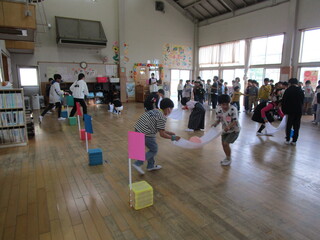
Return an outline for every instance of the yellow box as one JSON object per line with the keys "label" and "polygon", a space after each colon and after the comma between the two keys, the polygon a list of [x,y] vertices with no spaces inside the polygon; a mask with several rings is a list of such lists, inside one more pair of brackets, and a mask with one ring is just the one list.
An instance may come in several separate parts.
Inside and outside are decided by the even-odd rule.
{"label": "yellow box", "polygon": [[141,182],[136,182],[132,184],[132,193],[133,203],[133,207],[137,210],[153,205],[153,190],[152,186],[145,181],[139,181]]}

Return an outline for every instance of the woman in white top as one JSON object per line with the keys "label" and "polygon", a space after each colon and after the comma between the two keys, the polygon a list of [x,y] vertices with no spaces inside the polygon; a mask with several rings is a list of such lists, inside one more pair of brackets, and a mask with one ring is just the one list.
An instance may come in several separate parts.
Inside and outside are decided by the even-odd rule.
{"label": "woman in white top", "polygon": [[72,90],[72,95],[74,98],[74,105],[72,110],[70,114],[70,117],[72,117],[75,115],[77,108],[76,103],[79,102],[82,107],[83,111],[83,114],[87,114],[87,106],[85,102],[84,97],[89,95],[89,94],[86,82],[84,81],[85,77],[86,76],[82,73],[81,72],[78,76],[78,80],[73,83],[70,88],[71,92]]}
{"label": "woman in white top", "polygon": [[42,113],[39,117],[39,122],[41,123],[43,118],[47,112],[53,108],[55,106],[58,111],[58,120],[65,120],[65,118],[61,117],[61,97],[64,93],[65,92],[61,91],[60,86],[61,78],[62,78],[60,74],[54,74],[54,79],[51,83],[51,85],[49,93],[49,104]]}
{"label": "woman in white top", "polygon": [[178,101],[180,102],[182,98],[182,94],[184,86],[183,85],[183,81],[184,80],[180,79],[177,89],[178,93]]}

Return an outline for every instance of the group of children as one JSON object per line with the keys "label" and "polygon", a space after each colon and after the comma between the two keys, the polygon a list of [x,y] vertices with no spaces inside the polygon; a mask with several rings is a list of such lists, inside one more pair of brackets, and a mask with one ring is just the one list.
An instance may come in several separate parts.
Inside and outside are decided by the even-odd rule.
{"label": "group of children", "polygon": [[[44,117],[49,111],[55,107],[58,113],[58,120],[65,120],[66,118],[61,117],[61,111],[62,105],[61,103],[63,95],[69,95],[69,93],[61,90],[60,85],[62,78],[60,74],[54,74],[54,78],[50,83],[50,88],[48,88],[49,96],[49,103],[47,107],[46,107],[39,117],[39,123],[42,123]],[[77,102],[81,105],[83,110],[83,114],[87,114],[87,106],[85,100],[84,100],[86,95],[87,97],[89,94],[87,85],[85,81],[85,76],[82,72],[78,76],[78,80],[75,81],[70,87],[70,92],[71,92],[74,99],[74,104],[69,117],[73,117],[75,115],[77,108],[76,110],[77,105],[76,104]]]}
{"label": "group of children", "polygon": [[[259,90],[255,80],[249,80],[245,96],[248,97],[248,113],[254,105],[254,112],[251,120],[262,123],[256,135],[264,135],[262,132],[267,122],[273,122],[276,118],[281,119],[286,115],[289,117],[286,125],[286,144],[290,144],[295,146],[298,138],[301,118],[306,95],[298,84],[298,80],[292,77],[288,82],[271,85],[269,79],[264,79],[264,84]],[[146,135],[146,146],[149,150],[145,156],[148,162],[147,169],[149,171],[161,169],[161,166],[155,164],[154,158],[158,150],[158,146],[156,142],[155,135],[159,130],[160,136],[175,141],[181,139],[173,133],[165,130],[166,117],[170,114],[174,106],[172,101],[166,97],[161,101],[168,104],[161,104],[159,109],[147,110],[139,119],[135,126],[135,130]],[[240,132],[240,127],[238,117],[239,109],[239,105],[233,103],[238,102],[238,97],[240,98],[241,93],[238,94],[240,86],[235,86],[232,100],[229,94],[217,94],[216,120],[211,127],[217,127],[221,122],[222,126],[221,142],[226,157],[220,162],[222,166],[229,166],[232,162],[230,145],[236,141]],[[205,110],[201,102],[197,99],[199,101],[190,100],[193,87],[188,80],[184,87],[178,87],[180,94],[179,99],[186,109],[191,109],[192,111],[189,118],[188,129],[193,130],[203,130],[204,126],[204,114]],[[320,80],[314,96],[313,103],[317,103],[317,109],[315,121],[320,123]],[[143,163],[142,161],[137,161],[132,165],[140,174],[145,174],[141,167]],[[214,89],[218,84],[212,84]],[[309,83],[307,80],[306,84],[308,87]],[[216,78],[213,82],[217,82]]]}

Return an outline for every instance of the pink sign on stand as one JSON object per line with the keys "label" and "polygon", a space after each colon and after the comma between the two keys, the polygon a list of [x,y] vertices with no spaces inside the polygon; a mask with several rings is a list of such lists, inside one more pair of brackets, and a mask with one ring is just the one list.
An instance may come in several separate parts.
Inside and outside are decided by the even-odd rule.
{"label": "pink sign on stand", "polygon": [[142,133],[128,131],[128,158],[138,160],[145,161],[145,135]]}

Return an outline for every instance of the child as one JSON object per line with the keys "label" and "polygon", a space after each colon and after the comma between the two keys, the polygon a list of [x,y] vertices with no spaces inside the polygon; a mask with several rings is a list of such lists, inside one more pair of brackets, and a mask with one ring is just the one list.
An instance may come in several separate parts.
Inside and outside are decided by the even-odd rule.
{"label": "child", "polygon": [[164,91],[163,89],[159,89],[156,93],[154,92],[150,93],[150,94],[146,99],[144,103],[145,112],[146,111],[153,110],[155,108],[160,109],[160,103],[161,101],[164,97]]}
{"label": "child", "polygon": [[264,81],[264,85],[261,86],[258,92],[258,97],[260,101],[260,103],[264,102],[268,102],[269,101],[269,97],[271,93],[271,85],[269,85],[269,78],[265,78]]}
{"label": "child", "polygon": [[238,120],[238,112],[235,106],[230,105],[230,97],[227,95],[222,95],[218,97],[218,103],[219,105],[216,111],[217,120],[216,121],[212,126],[216,127],[221,121],[222,124],[223,132],[221,136],[223,149],[226,155],[226,158],[220,162],[222,166],[229,166],[231,163],[231,151],[230,144],[234,143],[237,138],[238,138],[240,130],[240,128]]}
{"label": "child", "polygon": [[314,91],[311,85],[311,81],[309,80],[308,79],[305,83],[305,86],[303,87],[304,93],[304,97],[303,112],[306,116],[308,114],[309,110],[311,107],[312,102],[313,98]]}
{"label": "child", "polygon": [[39,122],[41,125],[44,115],[55,106],[58,111],[58,120],[65,120],[65,118],[61,117],[61,97],[64,93],[65,92],[61,91],[60,86],[61,78],[62,78],[60,74],[54,74],[54,81],[51,82],[51,85],[49,95],[49,104],[42,113],[39,117]]}
{"label": "child", "polygon": [[[171,132],[165,130],[165,126],[167,118],[166,117],[171,113],[173,108],[174,108],[174,104],[171,99],[165,98],[161,101],[160,108],[162,109],[155,109],[145,112],[139,119],[135,125],[135,132],[145,133],[145,145],[149,150],[146,154],[146,159],[148,163],[147,166],[147,171],[151,171],[158,170],[162,168],[160,165],[155,165],[155,161],[154,157],[155,157],[158,151],[158,146],[156,140],[156,135],[158,131],[161,137],[174,141],[180,139],[180,137],[176,136],[175,133]],[[144,161],[137,160],[132,166],[141,174],[145,174],[141,167],[143,165]]]}
{"label": "child", "polygon": [[245,95],[244,94],[240,92],[240,87],[238,86],[237,85],[234,89],[233,96],[232,94],[231,104],[236,106],[238,111],[240,111],[240,103],[239,105],[240,97],[241,95]]}
{"label": "child", "polygon": [[251,120],[261,123],[261,125],[256,134],[258,136],[265,135],[261,132],[263,131],[265,127],[265,123],[274,121],[274,117],[272,113],[272,111],[277,111],[278,115],[283,119],[284,115],[280,108],[281,98],[281,90],[283,89],[276,89],[275,92],[272,97],[273,101],[268,104],[265,102],[260,103],[255,109]]}
{"label": "child", "polygon": [[314,119],[313,123],[319,125],[320,123],[320,87],[318,86],[317,85],[316,92],[314,98],[314,102],[313,100],[314,106]]}
{"label": "child", "polygon": [[85,102],[84,97],[89,95],[89,94],[86,82],[84,81],[85,79],[85,75],[82,73],[81,72],[78,76],[78,80],[73,83],[70,88],[70,92],[71,91],[74,98],[74,105],[70,114],[70,117],[72,117],[75,115],[77,108],[77,107],[76,103],[79,102],[82,107],[83,111],[83,114],[87,114],[87,107]]}
{"label": "child", "polygon": [[113,109],[113,113],[118,115],[121,114],[122,109],[123,111],[123,106],[120,100],[120,92],[116,90],[116,91],[113,92],[113,104],[114,108]]}
{"label": "child", "polygon": [[192,110],[192,111],[189,117],[188,128],[184,131],[190,132],[194,132],[192,131],[199,130],[204,131],[205,121],[205,109],[201,103],[199,102],[193,101],[191,100],[187,102],[183,99],[181,102],[182,105],[185,106],[184,109],[188,109]]}

